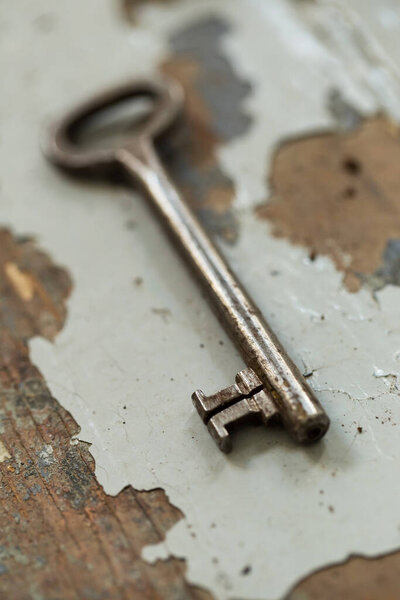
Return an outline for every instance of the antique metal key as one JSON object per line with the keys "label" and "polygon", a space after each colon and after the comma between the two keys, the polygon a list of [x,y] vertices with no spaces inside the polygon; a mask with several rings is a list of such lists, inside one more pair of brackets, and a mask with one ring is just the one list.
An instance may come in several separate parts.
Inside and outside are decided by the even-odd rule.
{"label": "antique metal key", "polygon": [[[316,441],[324,435],[330,425],[327,415],[295,365],[288,356],[246,291],[234,275],[217,249],[169,179],[158,158],[153,142],[167,132],[180,114],[183,104],[183,96],[180,86],[170,81],[143,81],[134,81],[96,97],[73,110],[52,128],[46,151],[48,158],[56,165],[70,171],[94,174],[108,174],[118,168],[141,184],[159,215],[202,284],[219,318],[244,358],[247,368],[237,374],[235,384],[211,396],[197,390],[192,397],[199,414],[222,451],[227,452],[231,449],[230,431],[237,423],[254,418],[264,423],[277,416],[296,441],[303,443]],[[101,111],[129,99],[140,97],[151,99],[152,112],[143,117],[135,134],[113,149],[89,150],[78,142],[77,135],[84,122]]]}

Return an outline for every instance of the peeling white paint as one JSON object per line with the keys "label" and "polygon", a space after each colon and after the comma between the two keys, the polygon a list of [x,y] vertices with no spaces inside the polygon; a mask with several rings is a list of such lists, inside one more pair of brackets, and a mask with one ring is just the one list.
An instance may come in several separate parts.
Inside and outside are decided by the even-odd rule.
{"label": "peeling white paint", "polygon": [[11,456],[8,450],[2,441],[0,439],[0,462],[4,462],[6,459],[10,459],[11,457]]}
{"label": "peeling white paint", "polygon": [[[265,164],[282,137],[333,125],[325,104],[330,87],[338,87],[360,110],[373,111],[381,102],[365,80],[372,77],[368,62],[349,60],[345,51],[316,38],[310,17],[299,13],[289,0],[270,3],[255,0],[187,1],[142,11],[142,26],[133,31],[123,23],[114,3],[103,0],[69,1],[68,10],[48,0],[10,4],[0,18],[1,118],[1,219],[20,233],[35,233],[44,248],[69,269],[75,281],[67,326],[52,345],[39,338],[31,344],[34,363],[40,367],[53,393],[83,428],[79,437],[91,443],[98,479],[108,493],[118,493],[127,483],[143,490],[161,486],[187,517],[173,528],[162,547],[145,548],[144,555],[151,560],[171,552],[187,559],[189,579],[210,589],[221,599],[242,597],[265,600],[280,597],[300,576],[327,563],[344,559],[350,553],[377,554],[400,546],[399,515],[400,403],[397,389],[380,373],[400,376],[399,288],[387,288],[378,295],[379,304],[364,291],[352,296],[341,287],[341,277],[327,258],[310,262],[303,250],[269,237],[267,225],[257,221],[249,210],[266,195]],[[198,386],[209,392],[230,383],[243,364],[143,201],[122,189],[70,180],[51,170],[38,153],[37,141],[43,120],[90,91],[116,80],[154,69],[167,49],[166,33],[211,10],[230,18],[236,29],[225,45],[239,70],[254,82],[255,92],[247,105],[256,122],[249,134],[220,151],[221,159],[238,186],[237,208],[242,230],[239,245],[223,250],[302,370],[313,373],[309,380],[332,418],[332,428],[323,442],[311,448],[298,448],[279,430],[258,428],[244,431],[235,437],[234,452],[228,457],[220,454],[191,406],[190,394]],[[54,28],[46,33],[37,28],[37,16],[53,14]],[[317,3],[318,18],[326,23],[324,4]],[[169,319],[162,319],[153,309],[168,310]],[[125,224],[133,218],[138,226],[132,231]],[[396,98],[391,98],[393,113],[400,109]],[[242,576],[242,569],[251,564],[251,574]],[[144,278],[141,287],[132,284],[136,277]]]}
{"label": "peeling white paint", "polygon": [[42,449],[38,452],[38,457],[42,462],[45,466],[49,466],[55,462],[55,459],[53,455],[53,447],[49,444],[45,444]]}

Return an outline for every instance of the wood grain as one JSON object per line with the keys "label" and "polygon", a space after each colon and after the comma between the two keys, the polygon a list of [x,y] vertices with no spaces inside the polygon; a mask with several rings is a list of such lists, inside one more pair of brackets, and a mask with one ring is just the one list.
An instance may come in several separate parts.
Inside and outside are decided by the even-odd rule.
{"label": "wood grain", "polygon": [[107,496],[97,481],[94,471],[95,466],[88,445],[78,440],[79,426],[51,395],[41,374],[30,360],[27,341],[35,334],[52,340],[62,327],[66,316],[66,300],[71,290],[71,280],[65,270],[53,264],[49,257],[37,248],[32,240],[14,237],[4,228],[0,233],[0,470],[1,474],[0,497],[0,597],[16,600],[61,598],[65,599],[189,599],[204,600],[212,598],[207,592],[186,584],[184,561],[173,558],[150,565],[141,559],[141,551],[144,545],[159,542],[171,526],[182,517],[182,513],[170,504],[163,490],[138,491],[128,486],[115,497]]}

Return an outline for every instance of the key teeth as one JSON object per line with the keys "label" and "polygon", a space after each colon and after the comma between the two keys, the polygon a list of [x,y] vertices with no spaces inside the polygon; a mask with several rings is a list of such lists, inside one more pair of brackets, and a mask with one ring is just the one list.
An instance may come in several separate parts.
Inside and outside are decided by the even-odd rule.
{"label": "key teeth", "polygon": [[230,453],[232,449],[232,442],[231,437],[229,433],[225,427],[219,427],[217,421],[218,415],[217,415],[209,420],[207,427],[210,434],[211,435],[221,451],[225,453]]}
{"label": "key teeth", "polygon": [[235,381],[238,388],[244,396],[252,393],[256,388],[262,386],[262,382],[256,374],[251,368],[247,368],[238,372],[235,377]]}
{"label": "key teeth", "polygon": [[204,393],[200,390],[196,390],[192,395],[191,397],[194,405],[204,424],[205,423],[207,422],[207,409],[205,404],[206,400],[206,397]]}
{"label": "key teeth", "polygon": [[269,391],[262,387],[262,383],[253,370],[249,368],[237,373],[235,380],[235,384],[209,396],[205,395],[200,389],[192,393],[192,400],[202,420],[207,426],[209,432],[222,452],[227,453],[231,451],[232,445],[230,429],[235,425],[250,418],[256,418],[266,425],[270,419],[276,415],[278,411]]}

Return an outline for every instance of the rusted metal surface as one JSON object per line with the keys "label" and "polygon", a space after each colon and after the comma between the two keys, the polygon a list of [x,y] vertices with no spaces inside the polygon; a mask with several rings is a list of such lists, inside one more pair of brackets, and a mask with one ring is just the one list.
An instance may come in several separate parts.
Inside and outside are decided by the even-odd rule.
{"label": "rusted metal surface", "polygon": [[[193,213],[187,206],[164,169],[156,152],[154,142],[169,130],[178,117],[183,103],[181,88],[173,81],[158,82],[138,80],[98,95],[72,110],[51,129],[46,156],[57,166],[73,173],[89,172],[101,176],[119,167],[134,181],[139,182],[147,194],[163,223],[202,285],[215,311],[249,367],[250,379],[260,379],[264,389],[264,405],[268,400],[268,420],[276,411],[293,439],[301,443],[313,442],[323,437],[329,427],[329,419],[316,397],[243,286],[235,276]],[[71,133],[92,115],[127,98],[134,98],[140,96],[148,96],[154,99],[153,109],[136,133],[128,135],[127,139],[109,150],[89,149],[75,142]],[[225,428],[215,430],[220,450],[228,451],[231,445],[226,443],[228,434]],[[233,421],[243,421],[243,407],[248,407],[251,413],[250,405],[243,403],[236,411]],[[200,391],[195,398],[200,399]],[[216,423],[211,419],[210,426]]]}
{"label": "rusted metal surface", "polygon": [[30,361],[27,340],[37,334],[52,340],[63,325],[66,314],[65,302],[71,290],[71,281],[66,271],[55,265],[30,239],[14,237],[4,228],[0,233],[0,462],[1,479],[0,494],[2,506],[0,513],[0,597],[16,600],[61,598],[65,599],[163,598],[207,600],[210,594],[185,583],[185,562],[173,558],[150,565],[141,559],[140,552],[144,545],[162,540],[167,530],[182,517],[181,512],[170,504],[162,489],[139,492],[128,486],[115,497],[107,496],[95,478],[93,461],[88,445],[78,440],[79,426],[51,395],[41,374]]}
{"label": "rusted metal surface", "polygon": [[276,152],[270,173],[270,178],[273,192],[270,201],[259,208],[258,214],[272,222],[274,235],[287,238],[294,243],[308,247],[312,261],[319,255],[329,255],[338,269],[344,273],[343,283],[349,291],[357,292],[363,285],[375,292],[388,284],[400,285],[400,186],[397,174],[397,164],[400,158],[400,136],[398,124],[382,116],[365,120],[352,131],[327,133],[306,136],[282,143]]}

